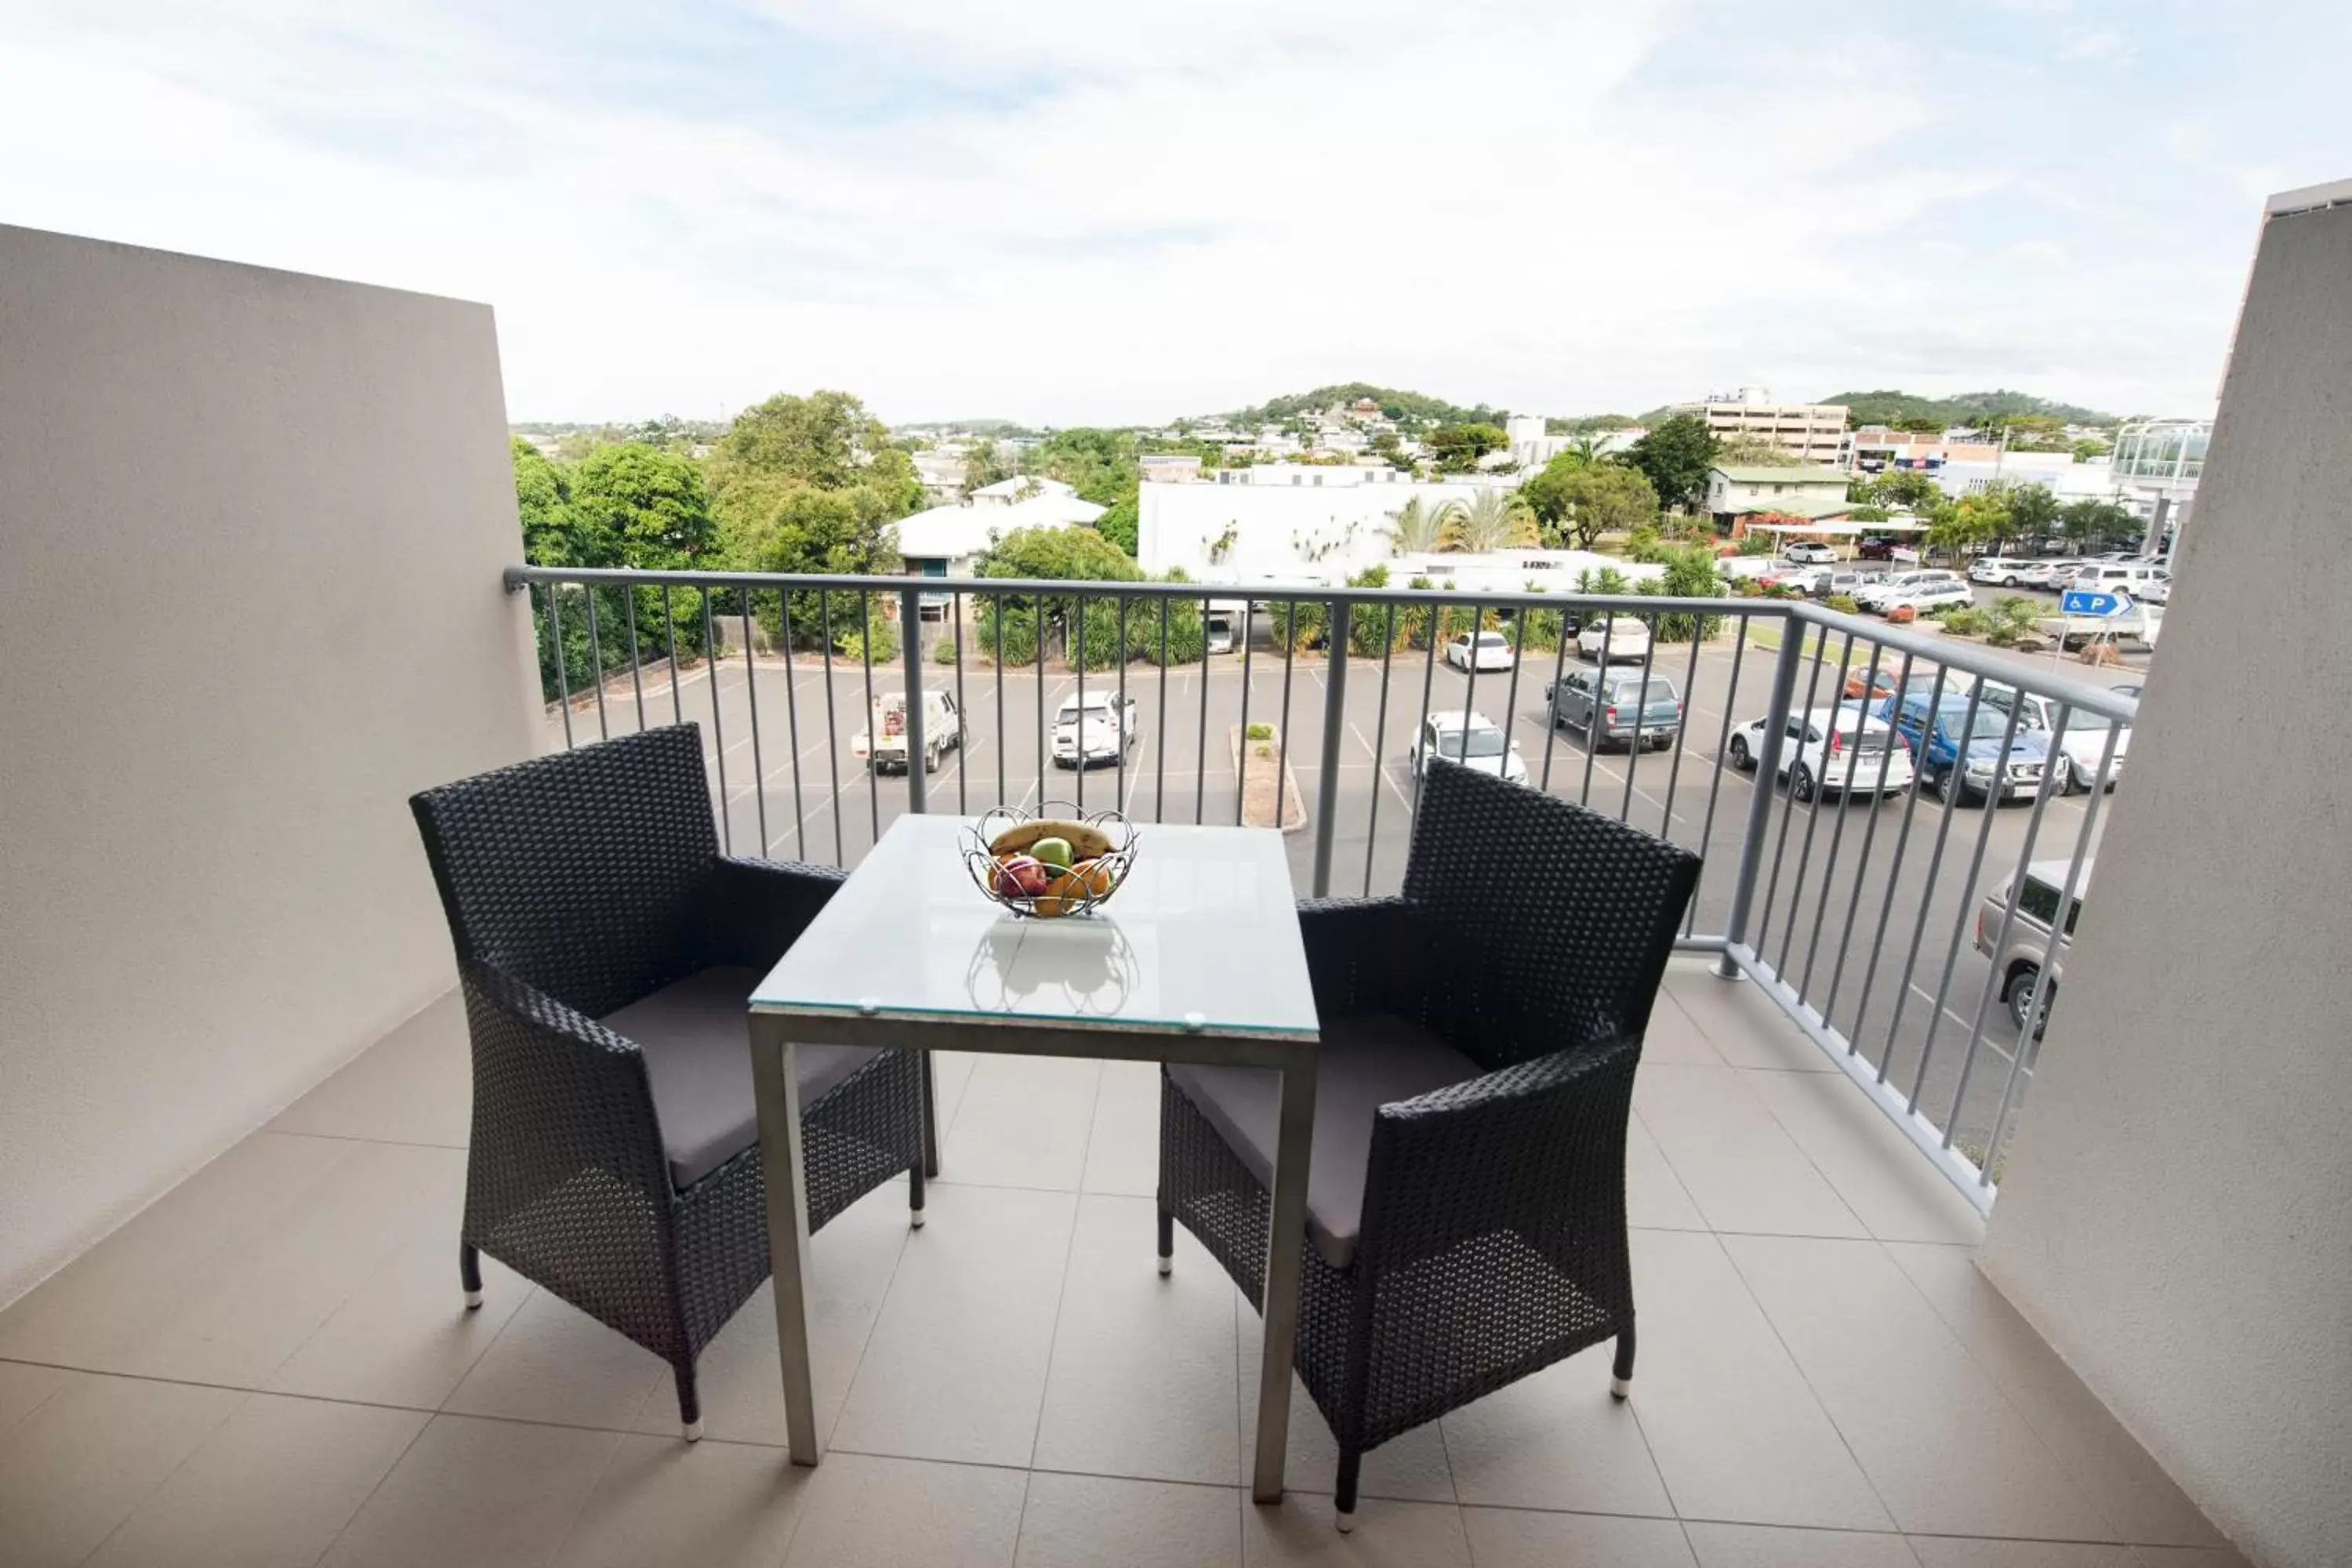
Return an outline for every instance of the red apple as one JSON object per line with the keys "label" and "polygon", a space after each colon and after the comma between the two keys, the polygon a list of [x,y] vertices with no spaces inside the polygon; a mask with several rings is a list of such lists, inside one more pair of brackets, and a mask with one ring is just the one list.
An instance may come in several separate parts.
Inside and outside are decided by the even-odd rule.
{"label": "red apple", "polygon": [[993,883],[994,889],[1001,897],[1013,898],[1036,897],[1045,891],[1053,873],[1040,860],[1029,855],[1015,855],[998,861]]}

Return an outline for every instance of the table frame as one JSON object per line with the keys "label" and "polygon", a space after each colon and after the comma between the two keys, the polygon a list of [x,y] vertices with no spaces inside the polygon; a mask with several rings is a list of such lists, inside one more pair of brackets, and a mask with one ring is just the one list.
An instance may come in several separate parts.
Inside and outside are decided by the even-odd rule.
{"label": "table frame", "polygon": [[806,1299],[809,1272],[802,1115],[793,1036],[803,1032],[833,1044],[915,1049],[924,1053],[925,1144],[931,1174],[938,1169],[929,1051],[1096,1058],[1272,1068],[1281,1074],[1280,1107],[1264,1292],[1264,1340],[1253,1485],[1255,1501],[1278,1503],[1283,1494],[1319,1043],[1317,1033],[1173,1028],[1090,1017],[1048,1022],[1006,1016],[792,1009],[771,1005],[752,1008],[749,1023],[789,1447],[793,1464],[814,1467],[823,1456],[816,1426]]}

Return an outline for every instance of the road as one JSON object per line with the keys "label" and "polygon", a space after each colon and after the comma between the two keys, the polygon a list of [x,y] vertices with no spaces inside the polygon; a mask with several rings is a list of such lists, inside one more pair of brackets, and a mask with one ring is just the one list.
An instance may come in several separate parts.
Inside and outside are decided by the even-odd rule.
{"label": "road", "polygon": [[[1969,937],[1979,895],[2009,876],[2032,834],[2034,858],[2068,857],[2082,834],[2089,795],[2048,798],[2037,817],[2032,804],[1948,809],[1932,795],[1807,805],[1775,789],[1751,933],[1758,949],[1903,1089],[1919,1089],[1919,1109],[1964,1144],[1983,1147],[2008,1085],[2017,1035]],[[1764,713],[1780,626],[1758,622],[1745,645],[1727,633],[1700,647],[1660,645],[1653,668],[1685,694],[1686,731],[1678,746],[1636,755],[1589,750],[1578,734],[1547,726],[1544,690],[1561,658],[1530,654],[1516,672],[1466,675],[1418,650],[1348,664],[1329,892],[1391,892],[1402,884],[1416,782],[1406,753],[1423,711],[1472,707],[1494,720],[1506,713],[1534,785],[1656,831],[1706,858],[1691,930],[1724,931],[1754,781],[1718,762],[1727,729]],[[1124,694],[1138,703],[1139,739],[1121,764],[1076,773],[1052,765],[1041,744],[1057,704],[1081,689],[1120,690],[1121,672],[925,665],[926,684],[961,697],[968,738],[926,782],[929,809],[967,813],[1060,799],[1091,812],[1116,805],[1137,822],[1235,822],[1239,797],[1230,737],[1241,724],[1269,723],[1311,814],[1319,801],[1329,658],[1269,650],[1262,618],[1251,649],[1164,671],[1139,662],[1124,671]],[[874,778],[851,749],[868,711],[869,673],[841,659],[746,658],[737,647],[713,679],[708,667],[621,677],[572,705],[572,738],[628,733],[644,722],[700,724],[732,851],[853,866],[909,802],[906,777]],[[1870,664],[1871,646],[1832,638],[1801,666],[1797,704],[1828,707],[1844,659],[1857,675]],[[1294,878],[1302,897],[1312,889],[1313,822],[1288,838]],[[904,669],[894,664],[870,672],[872,693],[901,690]],[[2084,667],[2016,656],[2021,677]],[[1971,1020],[1983,1016],[1984,1047],[1969,1068]],[[2141,660],[2098,674],[2117,682],[2140,677]],[[562,744],[562,713],[550,708],[551,740]]]}

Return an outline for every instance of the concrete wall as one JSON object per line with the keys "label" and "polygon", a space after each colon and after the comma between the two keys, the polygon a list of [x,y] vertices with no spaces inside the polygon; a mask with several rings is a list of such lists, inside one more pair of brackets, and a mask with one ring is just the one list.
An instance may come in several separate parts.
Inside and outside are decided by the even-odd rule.
{"label": "concrete wall", "polygon": [[2352,746],[2345,721],[2352,679],[2352,629],[2336,572],[2309,568],[2343,558],[2344,472],[2352,447],[2352,207],[2272,219],[2264,231],[2177,593],[2089,907],[1982,1255],[1986,1270],[2206,1510],[2257,1563],[2276,1567],[2343,1563],[2352,1535]]}
{"label": "concrete wall", "polygon": [[520,548],[493,320],[487,307],[0,226],[0,1305],[15,1298],[454,983],[448,942],[404,797],[415,788],[530,753],[536,701],[525,609],[498,582]]}

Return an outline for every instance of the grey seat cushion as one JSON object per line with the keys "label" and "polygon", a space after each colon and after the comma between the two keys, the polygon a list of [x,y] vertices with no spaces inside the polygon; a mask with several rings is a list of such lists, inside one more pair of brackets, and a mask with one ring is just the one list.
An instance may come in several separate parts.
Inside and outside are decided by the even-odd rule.
{"label": "grey seat cushion", "polygon": [[[1481,1076],[1478,1064],[1416,1025],[1386,1014],[1327,1020],[1322,1026],[1307,1200],[1307,1227],[1310,1242],[1331,1267],[1345,1268],[1352,1259],[1360,1228],[1372,1136],[1379,1107]],[[1273,1069],[1171,1064],[1168,1070],[1174,1086],[1197,1108],[1262,1184],[1271,1190],[1279,1113],[1279,1077]]]}
{"label": "grey seat cushion", "polygon": [[[684,1189],[756,1141],[756,1111],[747,1037],[747,1000],[761,973],[749,968],[713,967],[662,988],[600,1019],[601,1024],[641,1047],[674,1184]],[[875,1048],[799,1043],[797,1059],[800,1093],[804,1110],[878,1054]]]}

